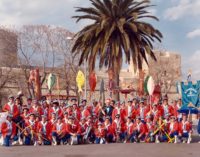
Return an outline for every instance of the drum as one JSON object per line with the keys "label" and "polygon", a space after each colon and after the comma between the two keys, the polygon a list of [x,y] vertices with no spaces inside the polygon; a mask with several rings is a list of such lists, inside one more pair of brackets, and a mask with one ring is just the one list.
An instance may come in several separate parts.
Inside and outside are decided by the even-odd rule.
{"label": "drum", "polygon": [[78,145],[78,137],[76,136],[71,136],[71,139],[70,144],[73,145]]}

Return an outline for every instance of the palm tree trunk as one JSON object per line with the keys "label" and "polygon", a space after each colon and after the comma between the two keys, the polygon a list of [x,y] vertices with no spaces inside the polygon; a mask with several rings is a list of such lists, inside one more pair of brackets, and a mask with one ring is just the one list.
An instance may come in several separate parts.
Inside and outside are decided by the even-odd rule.
{"label": "palm tree trunk", "polygon": [[119,80],[120,82],[119,77],[119,72],[116,70],[114,70],[114,79],[115,85],[114,94],[114,98],[113,96],[114,100],[119,101],[120,100],[120,96],[119,85]]}

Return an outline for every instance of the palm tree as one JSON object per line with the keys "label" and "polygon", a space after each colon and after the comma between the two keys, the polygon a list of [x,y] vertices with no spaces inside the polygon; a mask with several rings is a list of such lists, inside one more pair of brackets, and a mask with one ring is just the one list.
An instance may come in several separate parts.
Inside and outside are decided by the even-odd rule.
{"label": "palm tree", "polygon": [[[103,67],[110,69],[114,72],[115,79],[115,83],[119,86],[119,75],[122,65],[124,58],[126,63],[130,64],[130,60],[132,59],[135,71],[142,68],[143,59],[148,65],[147,54],[156,61],[156,58],[153,52],[153,42],[156,40],[161,42],[162,35],[160,31],[156,29],[150,24],[148,22],[144,22],[144,19],[153,19],[158,21],[158,18],[150,14],[146,9],[155,5],[150,5],[150,1],[144,0],[139,2],[135,0],[90,0],[92,5],[93,6],[87,8],[81,7],[76,8],[76,12],[80,13],[83,15],[73,16],[78,21],[88,19],[93,21],[93,23],[88,25],[78,32],[75,36],[75,42],[72,48],[72,53],[78,54],[80,55],[79,66],[86,60],[90,71],[94,70],[97,59],[99,62],[99,70]],[[119,96],[116,98],[119,99]]]}

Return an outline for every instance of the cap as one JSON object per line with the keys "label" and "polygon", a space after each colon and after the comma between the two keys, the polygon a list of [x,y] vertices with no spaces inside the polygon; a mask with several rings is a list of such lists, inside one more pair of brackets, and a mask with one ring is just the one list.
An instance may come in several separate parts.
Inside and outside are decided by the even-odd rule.
{"label": "cap", "polygon": [[144,99],[140,99],[139,103],[144,103]]}
{"label": "cap", "polygon": [[13,98],[14,100],[14,96],[12,95],[10,95],[9,94],[8,99]]}
{"label": "cap", "polygon": [[52,104],[59,105],[59,104],[58,100],[54,100]]}
{"label": "cap", "polygon": [[86,102],[88,101],[85,99],[84,98],[81,102],[81,103]]}
{"label": "cap", "polygon": [[100,122],[98,122],[98,125],[102,125],[102,123]]}
{"label": "cap", "polygon": [[165,96],[163,97],[163,101],[166,100],[168,100],[168,98],[169,97]]}
{"label": "cap", "polygon": [[40,116],[43,118],[47,118],[47,116],[45,115]]}
{"label": "cap", "polygon": [[75,98],[71,98],[71,101],[77,101],[77,99]]}
{"label": "cap", "polygon": [[30,98],[29,96],[27,99],[28,102],[28,100],[32,100],[31,96]]}
{"label": "cap", "polygon": [[33,102],[35,104],[39,103],[38,102],[38,100],[34,99]]}
{"label": "cap", "polygon": [[25,104],[22,108],[22,110],[26,110],[25,109],[29,110],[28,106],[26,105]]}

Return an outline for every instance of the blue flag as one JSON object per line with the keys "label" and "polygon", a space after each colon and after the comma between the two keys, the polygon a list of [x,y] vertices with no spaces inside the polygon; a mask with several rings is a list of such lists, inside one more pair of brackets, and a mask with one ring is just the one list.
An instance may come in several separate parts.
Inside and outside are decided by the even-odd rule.
{"label": "blue flag", "polygon": [[188,104],[192,103],[195,107],[199,107],[199,98],[200,94],[199,96],[200,90],[200,81],[196,81],[198,82],[195,84],[191,83],[193,82],[188,82],[188,84],[184,84],[184,82],[181,83],[182,95],[182,108],[188,108]]}

